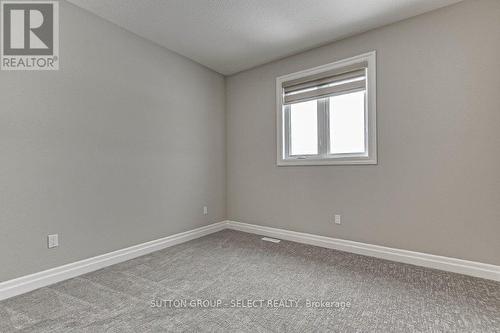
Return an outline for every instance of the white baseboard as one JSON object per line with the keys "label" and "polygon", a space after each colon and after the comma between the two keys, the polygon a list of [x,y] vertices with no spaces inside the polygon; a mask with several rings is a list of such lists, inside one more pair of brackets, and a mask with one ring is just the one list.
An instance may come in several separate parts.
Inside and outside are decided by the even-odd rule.
{"label": "white baseboard", "polygon": [[200,237],[222,230],[226,227],[226,222],[220,222],[148,242],[104,254],[50,269],[10,280],[0,283],[0,300],[6,299],[15,296],[74,277],[125,261],[147,254]]}
{"label": "white baseboard", "polygon": [[473,276],[492,280],[500,281],[500,266],[404,250],[334,238],[238,222],[232,221],[223,221],[141,244],[61,266],[0,283],[0,300],[5,299],[106,267],[194,239],[225,229],[231,229],[301,243],[333,249],[400,262]]}
{"label": "white baseboard", "polygon": [[291,241],[333,249],[400,262],[457,273],[498,281],[500,281],[500,266],[435,255],[381,246],[340,239],[298,232],[275,228],[256,225],[232,221],[226,221],[226,227],[230,229]]}

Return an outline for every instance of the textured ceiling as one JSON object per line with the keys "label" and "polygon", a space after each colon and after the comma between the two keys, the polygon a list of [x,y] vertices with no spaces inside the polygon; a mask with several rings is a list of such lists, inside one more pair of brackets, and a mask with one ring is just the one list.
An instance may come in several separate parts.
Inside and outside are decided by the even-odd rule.
{"label": "textured ceiling", "polygon": [[206,66],[220,73],[228,75],[358,33],[391,23],[461,1],[462,0],[68,0],[71,2],[96,14],[124,28]]}

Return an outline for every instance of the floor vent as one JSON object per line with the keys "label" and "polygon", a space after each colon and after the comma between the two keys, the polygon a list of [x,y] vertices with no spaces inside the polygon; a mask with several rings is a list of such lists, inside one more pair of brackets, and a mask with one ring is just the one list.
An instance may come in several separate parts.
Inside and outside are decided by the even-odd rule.
{"label": "floor vent", "polygon": [[264,241],[266,241],[276,243],[278,243],[282,240],[272,238],[264,237],[261,239]]}

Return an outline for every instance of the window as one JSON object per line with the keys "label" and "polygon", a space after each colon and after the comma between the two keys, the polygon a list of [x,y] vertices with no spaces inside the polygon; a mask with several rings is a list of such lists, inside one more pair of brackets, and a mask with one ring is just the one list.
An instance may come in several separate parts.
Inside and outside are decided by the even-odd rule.
{"label": "window", "polygon": [[311,69],[277,78],[277,127],[277,165],[365,164],[376,164],[376,127],[375,76],[376,56],[374,51],[369,53]]}

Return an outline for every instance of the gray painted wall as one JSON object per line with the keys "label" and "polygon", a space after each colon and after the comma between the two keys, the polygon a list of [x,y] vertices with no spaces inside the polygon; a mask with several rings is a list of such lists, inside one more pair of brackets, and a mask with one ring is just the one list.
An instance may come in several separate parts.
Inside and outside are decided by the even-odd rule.
{"label": "gray painted wall", "polygon": [[[235,75],[226,80],[227,134],[227,189],[228,219],[417,251],[500,265],[500,97],[500,67],[497,62],[500,51],[500,0],[465,2],[350,38]],[[275,152],[275,77],[363,53],[372,50],[377,50],[378,146],[379,164],[375,166],[329,166],[277,167]],[[343,215],[343,225],[337,226],[331,222],[335,212]]]}
{"label": "gray painted wall", "polygon": [[[161,48],[74,6],[62,1],[60,5],[60,70],[49,72],[0,72],[0,281],[101,254],[222,220],[225,216],[225,160],[224,77],[178,55]],[[61,245],[58,249],[47,250],[46,235],[59,232]],[[202,214],[202,207],[205,203],[209,209],[208,217]]]}
{"label": "gray painted wall", "polygon": [[[498,174],[500,138],[500,67],[496,65],[500,47],[497,33],[500,29],[500,2],[493,0],[469,1],[250,70],[228,78],[225,86],[223,77],[176,54],[156,46],[66,2],[61,2],[61,70],[54,72],[0,72],[0,282],[222,220],[227,216],[234,220],[491,263],[500,265],[500,178]],[[275,77],[376,49],[378,53],[378,166],[275,167]],[[46,234],[59,232],[61,247],[51,250],[46,249]],[[343,214],[343,225],[335,226],[331,221],[333,213]],[[202,216],[202,205],[209,205],[209,216]]]}

